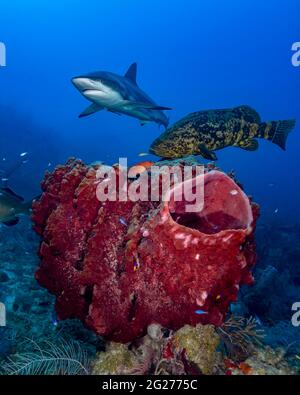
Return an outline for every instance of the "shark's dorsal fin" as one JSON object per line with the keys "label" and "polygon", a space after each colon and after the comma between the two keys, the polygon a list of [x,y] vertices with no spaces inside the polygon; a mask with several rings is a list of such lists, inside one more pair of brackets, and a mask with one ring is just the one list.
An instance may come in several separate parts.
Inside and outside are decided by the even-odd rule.
{"label": "shark's dorsal fin", "polygon": [[136,79],[137,75],[137,64],[135,61],[129,68],[126,73],[125,76],[127,78],[132,82],[137,85]]}
{"label": "shark's dorsal fin", "polygon": [[24,201],[24,198],[18,195],[13,191],[10,188],[6,187],[5,188],[1,188],[2,190],[3,191],[9,195],[15,198],[16,198],[21,201]]}

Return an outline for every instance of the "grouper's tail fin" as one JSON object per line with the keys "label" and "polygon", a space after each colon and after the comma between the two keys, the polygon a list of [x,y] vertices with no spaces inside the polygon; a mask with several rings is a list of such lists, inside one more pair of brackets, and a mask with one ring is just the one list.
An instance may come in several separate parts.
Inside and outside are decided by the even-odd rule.
{"label": "grouper's tail fin", "polygon": [[287,138],[290,132],[294,129],[296,122],[296,120],[285,120],[283,121],[278,121],[277,124],[275,132],[272,139],[272,142],[277,145],[284,150],[286,149],[286,144]]}
{"label": "grouper's tail fin", "polygon": [[279,146],[281,149],[285,150],[286,148],[286,144],[287,138],[290,132],[294,129],[296,122],[296,120],[292,120],[274,121],[270,123],[265,124],[265,123],[261,124],[261,128],[260,128],[263,133],[263,137],[268,140]]}

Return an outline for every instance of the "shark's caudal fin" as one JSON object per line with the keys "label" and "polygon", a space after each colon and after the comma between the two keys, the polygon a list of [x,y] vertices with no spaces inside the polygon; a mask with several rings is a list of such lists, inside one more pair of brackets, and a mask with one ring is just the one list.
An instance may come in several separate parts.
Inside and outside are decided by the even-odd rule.
{"label": "shark's caudal fin", "polygon": [[125,74],[126,79],[127,78],[136,85],[137,85],[136,79],[137,75],[137,64],[135,61],[129,68]]}
{"label": "shark's caudal fin", "polygon": [[287,138],[289,134],[293,129],[295,127],[296,121],[294,120],[283,120],[285,121],[281,121],[273,122],[274,125],[269,133],[267,139],[271,141],[282,149],[285,150],[286,148],[286,144]]}

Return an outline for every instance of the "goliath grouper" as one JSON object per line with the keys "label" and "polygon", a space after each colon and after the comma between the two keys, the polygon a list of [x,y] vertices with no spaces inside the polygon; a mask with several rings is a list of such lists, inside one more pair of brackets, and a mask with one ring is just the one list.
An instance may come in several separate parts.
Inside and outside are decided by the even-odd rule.
{"label": "goliath grouper", "polygon": [[177,158],[192,155],[201,155],[203,158],[211,160],[218,160],[214,151],[231,146],[238,147],[250,151],[254,151],[258,149],[258,143],[256,138],[262,138],[270,141],[277,145],[284,150],[288,134],[295,127],[295,120],[291,120],[262,122],[258,113],[248,106],[241,106],[231,109],[225,109],[194,112],[177,122],[152,143],[150,148],[150,152],[158,156],[165,158]]}

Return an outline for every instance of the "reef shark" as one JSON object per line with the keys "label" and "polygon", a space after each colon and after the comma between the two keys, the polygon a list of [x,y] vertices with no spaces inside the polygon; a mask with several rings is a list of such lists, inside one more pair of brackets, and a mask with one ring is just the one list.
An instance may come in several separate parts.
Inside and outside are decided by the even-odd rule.
{"label": "reef shark", "polygon": [[142,125],[149,122],[155,122],[167,128],[169,120],[162,110],[172,110],[168,107],[158,106],[149,96],[138,87],[136,80],[137,68],[137,64],[133,63],[129,68],[125,75],[121,76],[112,72],[104,71],[93,72],[88,74],[75,77],[71,80],[74,85],[85,98],[92,102],[78,117],[84,117],[105,109],[109,111],[120,115],[123,114],[139,119]]}

